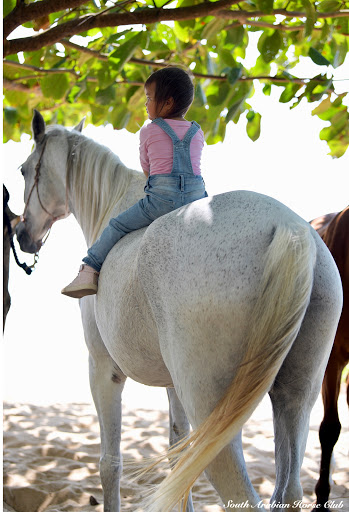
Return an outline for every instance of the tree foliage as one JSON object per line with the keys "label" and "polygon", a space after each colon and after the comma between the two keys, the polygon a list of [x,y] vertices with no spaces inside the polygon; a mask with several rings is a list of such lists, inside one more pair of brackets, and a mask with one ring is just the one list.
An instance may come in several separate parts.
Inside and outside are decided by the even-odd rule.
{"label": "tree foliage", "polygon": [[[143,82],[154,69],[170,64],[188,66],[196,77],[196,95],[189,117],[200,121],[209,144],[224,140],[227,122],[245,122],[247,135],[253,140],[258,140],[261,127],[261,116],[250,103],[257,80],[263,83],[263,94],[270,95],[272,86],[280,89],[280,102],[290,104],[290,109],[298,106],[301,101],[318,102],[312,113],[327,123],[320,133],[320,138],[326,140],[334,158],[343,155],[349,143],[349,118],[346,93],[336,93],[336,83],[333,79],[333,71],[343,64],[348,51],[349,37],[349,2],[337,0],[142,0],[4,0],[4,138],[18,140],[22,132],[29,132],[33,107],[39,109],[49,121],[73,126],[84,115],[95,125],[110,123],[117,129],[125,128],[135,133],[145,120]],[[299,77],[291,73],[302,56],[319,66],[316,76]],[[249,42],[253,37],[258,38],[256,57],[251,68],[246,68],[245,58]],[[16,38],[12,32],[20,26],[32,29],[28,37]]]}

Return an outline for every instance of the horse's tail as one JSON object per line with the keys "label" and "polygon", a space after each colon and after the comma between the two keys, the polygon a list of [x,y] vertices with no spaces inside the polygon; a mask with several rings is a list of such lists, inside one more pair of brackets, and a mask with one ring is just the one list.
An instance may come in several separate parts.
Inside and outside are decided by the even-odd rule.
{"label": "horse's tail", "polygon": [[249,334],[244,342],[247,348],[246,353],[231,384],[223,397],[209,416],[189,437],[168,453],[177,461],[174,468],[151,496],[151,502],[147,507],[148,512],[169,512],[184,497],[184,509],[190,489],[199,475],[240,430],[265,394],[270,389],[277,374],[300,329],[311,295],[316,252],[316,247],[308,226],[298,223],[291,226],[283,226],[277,227],[266,254],[265,263],[260,292],[251,315],[252,323]]}

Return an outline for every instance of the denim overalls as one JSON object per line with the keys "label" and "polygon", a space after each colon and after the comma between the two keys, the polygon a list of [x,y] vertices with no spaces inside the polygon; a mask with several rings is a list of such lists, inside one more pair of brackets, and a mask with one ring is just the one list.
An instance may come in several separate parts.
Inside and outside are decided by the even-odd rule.
{"label": "denim overalls", "polygon": [[156,219],[184,205],[207,196],[204,182],[201,176],[195,175],[192,168],[190,153],[190,142],[200,127],[194,120],[182,141],[180,140],[172,128],[161,118],[157,118],[151,122],[155,123],[169,135],[173,143],[173,166],[170,174],[160,175],[150,175],[144,189],[146,196],[127,210],[111,220],[98,239],[88,251],[88,256],[83,258],[83,262],[99,271],[107,255],[113,246],[124,236],[130,232],[148,226]]}

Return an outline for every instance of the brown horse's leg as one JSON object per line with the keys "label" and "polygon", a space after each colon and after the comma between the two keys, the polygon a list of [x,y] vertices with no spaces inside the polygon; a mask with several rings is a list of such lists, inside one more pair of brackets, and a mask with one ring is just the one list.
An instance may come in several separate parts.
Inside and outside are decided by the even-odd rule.
{"label": "brown horse's leg", "polygon": [[319,431],[319,436],[322,451],[320,469],[320,476],[315,488],[315,492],[317,497],[317,504],[322,506],[316,510],[328,510],[325,505],[329,498],[330,488],[330,466],[333,449],[338,439],[341,430],[341,426],[338,414],[338,400],[340,389],[341,374],[345,365],[336,350],[336,340],[332,351],[325,374],[322,387],[322,396],[324,408],[324,416]]}

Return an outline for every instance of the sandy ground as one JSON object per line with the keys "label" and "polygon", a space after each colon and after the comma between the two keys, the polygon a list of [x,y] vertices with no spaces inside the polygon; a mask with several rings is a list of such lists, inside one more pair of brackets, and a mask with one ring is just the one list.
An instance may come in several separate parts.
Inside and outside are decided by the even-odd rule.
{"label": "sandy ground", "polygon": [[[47,407],[38,405],[4,403],[4,510],[11,512],[69,512],[103,512],[103,499],[98,469],[100,443],[98,423],[93,406],[89,404],[58,404]],[[269,400],[265,399],[245,426],[244,431],[244,451],[250,477],[263,502],[267,504],[273,491],[274,479],[273,433]],[[129,410],[124,406],[122,449],[125,459],[136,461],[143,457],[147,457],[165,450],[167,446],[168,425],[168,413],[163,410],[158,411],[145,409]],[[344,426],[335,450],[336,464],[333,475],[335,483],[332,487],[331,497],[342,512],[349,512],[348,457],[349,438],[348,417],[343,388],[340,399],[341,419]],[[320,453],[318,438],[318,427],[322,414],[322,405],[319,399],[312,413],[309,438],[301,476],[304,493],[304,503],[314,502],[314,486],[317,478]],[[201,476],[194,488],[194,502],[196,512],[218,512],[222,510],[219,498],[205,477]],[[135,483],[125,474],[121,481],[122,511],[140,511],[139,503],[145,486]],[[159,471],[151,477],[150,483],[159,483],[165,474]],[[94,496],[99,504],[94,506],[90,504],[90,496]]]}

